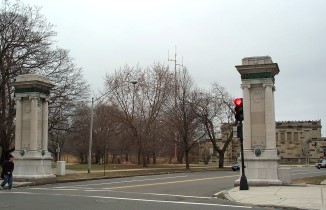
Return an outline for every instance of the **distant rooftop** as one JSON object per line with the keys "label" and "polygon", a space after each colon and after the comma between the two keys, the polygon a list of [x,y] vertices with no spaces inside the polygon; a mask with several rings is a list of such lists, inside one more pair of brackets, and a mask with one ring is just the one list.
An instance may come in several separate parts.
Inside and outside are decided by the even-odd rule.
{"label": "distant rooftop", "polygon": [[293,126],[294,127],[316,127],[320,128],[322,127],[321,124],[321,120],[310,120],[306,121],[276,121],[276,127],[280,128],[281,127]]}

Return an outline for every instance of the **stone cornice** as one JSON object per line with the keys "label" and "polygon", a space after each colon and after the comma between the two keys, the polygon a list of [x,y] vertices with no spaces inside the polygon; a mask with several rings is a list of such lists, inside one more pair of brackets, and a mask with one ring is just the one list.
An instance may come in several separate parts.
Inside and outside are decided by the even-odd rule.
{"label": "stone cornice", "polygon": [[267,78],[272,78],[279,73],[279,68],[277,63],[272,63],[270,64],[265,64],[247,65],[243,65],[235,66],[238,71],[241,75],[241,78],[244,79],[248,79]]}

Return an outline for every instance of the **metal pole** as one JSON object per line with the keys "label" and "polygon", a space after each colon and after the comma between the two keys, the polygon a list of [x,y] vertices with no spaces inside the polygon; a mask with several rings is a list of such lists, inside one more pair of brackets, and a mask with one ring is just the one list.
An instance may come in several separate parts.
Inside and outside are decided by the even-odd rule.
{"label": "metal pole", "polygon": [[57,161],[60,161],[60,150],[59,143],[57,143]]}
{"label": "metal pole", "polygon": [[94,102],[94,98],[92,98],[91,110],[90,115],[90,129],[89,142],[89,146],[88,161],[88,173],[92,172],[91,171],[91,163],[92,159],[91,155],[92,149],[92,140],[93,124],[93,110]]}
{"label": "metal pole", "polygon": [[104,162],[103,160],[104,164],[104,177],[106,173],[105,169],[106,159],[106,139],[105,137],[104,148]]}
{"label": "metal pole", "polygon": [[134,104],[135,90],[135,85],[138,83],[135,82],[131,84],[133,84],[133,90],[132,103],[132,119],[133,121],[134,109]]}
{"label": "metal pole", "polygon": [[240,138],[241,155],[241,171],[240,186],[240,190],[249,190],[249,188],[247,180],[245,173],[244,156],[243,139],[243,126],[242,121],[239,121],[239,125],[240,129],[238,129],[240,132],[239,136]]}

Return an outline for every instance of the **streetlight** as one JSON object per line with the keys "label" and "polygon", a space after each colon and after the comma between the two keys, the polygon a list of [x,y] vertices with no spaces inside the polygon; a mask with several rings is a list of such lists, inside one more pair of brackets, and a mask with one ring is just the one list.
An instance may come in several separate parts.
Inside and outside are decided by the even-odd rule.
{"label": "streetlight", "polygon": [[91,162],[92,158],[91,154],[92,146],[92,141],[93,125],[93,115],[94,107],[93,109],[94,103],[94,98],[92,98],[92,100],[90,112],[90,128],[89,143],[89,147],[88,162],[88,173],[90,173],[91,169]]}
{"label": "streetlight", "polygon": [[133,119],[134,109],[134,100],[135,90],[135,86],[138,82],[139,81],[134,80],[129,82],[132,84],[133,84],[133,90],[132,105],[132,117]]}
{"label": "streetlight", "polygon": [[[102,95],[96,99],[92,98],[92,101],[90,111],[90,128],[89,143],[88,160],[88,173],[92,172],[91,171],[91,167],[92,155],[91,156],[92,150],[92,139],[93,129],[94,107],[94,102],[105,96],[110,93],[118,87],[119,86],[117,86]],[[128,82],[132,84],[133,84],[135,90],[135,85],[139,82],[135,80],[131,80],[133,81],[126,81]]]}

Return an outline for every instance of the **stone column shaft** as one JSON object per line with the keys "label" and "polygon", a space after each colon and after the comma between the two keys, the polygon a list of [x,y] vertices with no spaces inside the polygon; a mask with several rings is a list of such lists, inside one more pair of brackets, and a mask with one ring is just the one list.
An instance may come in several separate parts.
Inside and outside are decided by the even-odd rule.
{"label": "stone column shaft", "polygon": [[43,103],[43,108],[42,112],[43,116],[42,115],[43,123],[42,140],[42,149],[46,151],[48,150],[47,145],[48,147],[48,101],[46,98]]}
{"label": "stone column shaft", "polygon": [[243,143],[244,149],[251,149],[251,121],[250,106],[251,108],[250,92],[249,87],[250,89],[250,85],[242,85],[243,91],[243,104],[244,114],[243,133],[244,141]]}
{"label": "stone column shaft", "polygon": [[273,84],[266,84],[262,85],[265,87],[265,113],[266,133],[266,149],[275,149],[276,147],[276,139],[275,116],[274,104],[273,93]]}
{"label": "stone column shaft", "polygon": [[22,146],[22,103],[21,98],[16,98],[16,119],[15,136],[15,150],[21,150]]}
{"label": "stone column shaft", "polygon": [[31,111],[30,133],[30,150],[35,151],[37,150],[37,109],[38,101],[36,97],[32,97],[30,98],[31,102]]}

